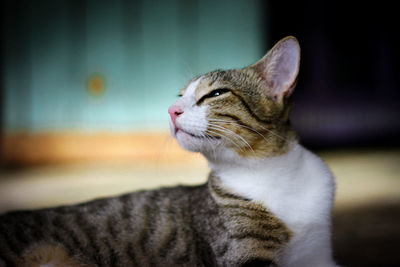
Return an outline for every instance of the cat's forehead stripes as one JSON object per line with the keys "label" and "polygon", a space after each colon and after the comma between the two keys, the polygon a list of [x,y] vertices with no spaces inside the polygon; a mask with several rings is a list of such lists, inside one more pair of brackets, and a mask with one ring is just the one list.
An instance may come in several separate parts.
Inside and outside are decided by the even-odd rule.
{"label": "cat's forehead stripes", "polygon": [[214,89],[223,88],[233,89],[235,84],[238,83],[234,80],[240,79],[239,75],[235,75],[227,71],[220,71],[218,70],[199,77],[191,81],[179,94],[186,98],[190,96],[196,98],[194,99],[199,99],[203,96],[209,93]]}
{"label": "cat's forehead stripes", "polygon": [[226,75],[227,71],[213,71],[215,72],[208,73],[201,77],[201,81],[197,85],[195,92],[194,91],[196,100],[198,100],[213,90],[222,88],[226,88],[230,89],[232,87],[229,75]]}

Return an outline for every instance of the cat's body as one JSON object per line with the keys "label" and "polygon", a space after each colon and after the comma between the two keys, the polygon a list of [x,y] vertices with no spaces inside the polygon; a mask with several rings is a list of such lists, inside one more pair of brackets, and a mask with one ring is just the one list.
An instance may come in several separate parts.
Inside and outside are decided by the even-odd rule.
{"label": "cat's body", "polygon": [[260,61],[244,69],[211,72],[193,79],[181,93],[182,97],[169,109],[172,133],[184,149],[202,153],[207,158],[211,171],[207,184],[195,187],[179,187],[141,192],[77,205],[37,211],[12,213],[0,216],[0,266],[221,266],[265,266],[328,267],[335,266],[331,255],[330,232],[330,217],[334,193],[334,179],[327,166],[317,157],[299,145],[288,121],[290,109],[290,96],[294,88],[299,67],[299,47],[295,38],[289,37],[281,41]]}
{"label": "cat's body", "polygon": [[2,235],[0,259],[0,265],[6,263],[8,267],[17,262],[17,266],[37,266],[33,263],[44,264],[47,259],[54,263],[67,260],[67,266],[240,266],[254,260],[265,261],[265,266],[274,261],[277,254],[283,245],[287,243],[291,234],[284,224],[261,206],[252,203],[233,195],[219,187],[218,178],[213,177],[208,184],[195,187],[180,187],[134,193],[115,198],[98,200],[76,206],[70,206],[31,212],[21,212],[10,214],[3,218],[0,227]]}

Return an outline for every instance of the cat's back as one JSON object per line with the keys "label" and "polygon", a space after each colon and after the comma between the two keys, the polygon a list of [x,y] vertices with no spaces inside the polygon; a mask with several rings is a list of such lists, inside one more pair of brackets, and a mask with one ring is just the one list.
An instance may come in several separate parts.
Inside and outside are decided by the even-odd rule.
{"label": "cat's back", "polygon": [[[37,266],[49,262],[56,263],[61,262],[62,266],[135,266],[158,265],[168,263],[181,265],[192,261],[192,247],[187,245],[194,237],[196,232],[193,227],[192,216],[195,210],[193,202],[200,212],[207,213],[212,205],[205,185],[194,187],[179,187],[137,192],[107,199],[100,199],[77,205],[31,211],[21,211],[9,213],[0,216],[0,266]],[[162,262],[157,261],[162,258]]]}

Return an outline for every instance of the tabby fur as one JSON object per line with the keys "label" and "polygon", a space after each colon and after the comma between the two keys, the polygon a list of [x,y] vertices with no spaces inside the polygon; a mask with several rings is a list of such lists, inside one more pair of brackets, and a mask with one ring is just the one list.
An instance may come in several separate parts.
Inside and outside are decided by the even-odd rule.
{"label": "tabby fur", "polygon": [[82,204],[32,211],[11,212],[0,216],[0,266],[279,266],[330,267],[335,265],[331,258],[330,239],[330,213],[333,201],[334,184],[332,175],[322,161],[299,145],[289,123],[291,97],[296,81],[299,68],[300,52],[297,40],[293,37],[287,37],[274,46],[264,58],[249,67],[225,71],[219,70],[195,78],[181,91],[181,96],[170,108],[172,134],[185,149],[201,153],[207,158],[211,170],[207,184],[192,187],[184,186],[137,192],[115,197],[96,200]]}
{"label": "tabby fur", "polygon": [[69,206],[33,211],[13,212],[0,217],[0,266],[39,266],[52,261],[55,266],[242,266],[253,261],[263,262],[268,266],[276,261],[276,256],[284,244],[288,242],[291,234],[284,224],[263,207],[231,193],[222,188],[217,177],[211,174],[207,185],[192,187],[183,186],[149,191],[137,192],[117,197],[96,200],[75,206]]}

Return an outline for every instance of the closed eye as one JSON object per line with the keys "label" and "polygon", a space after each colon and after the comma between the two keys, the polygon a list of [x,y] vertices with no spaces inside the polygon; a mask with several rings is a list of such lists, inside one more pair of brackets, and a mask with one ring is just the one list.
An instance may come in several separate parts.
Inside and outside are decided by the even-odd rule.
{"label": "closed eye", "polygon": [[225,88],[221,88],[214,90],[207,94],[203,96],[198,100],[196,104],[199,105],[206,99],[209,98],[217,97],[223,94],[230,92],[232,90]]}

